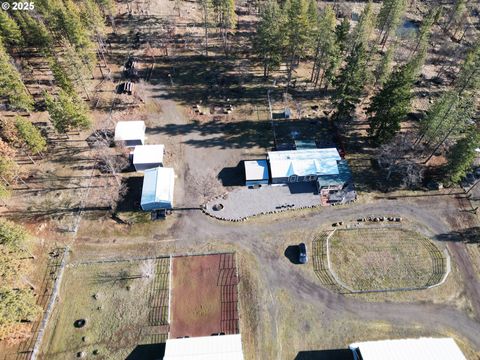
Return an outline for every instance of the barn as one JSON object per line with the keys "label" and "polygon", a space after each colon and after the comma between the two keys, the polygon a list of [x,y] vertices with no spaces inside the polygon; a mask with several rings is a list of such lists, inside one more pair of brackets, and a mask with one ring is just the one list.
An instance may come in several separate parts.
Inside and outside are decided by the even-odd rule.
{"label": "barn", "polygon": [[144,175],[141,202],[141,208],[145,211],[149,211],[161,209],[170,209],[173,207],[174,187],[174,172],[173,168],[156,167],[158,168],[149,169],[145,170]]}

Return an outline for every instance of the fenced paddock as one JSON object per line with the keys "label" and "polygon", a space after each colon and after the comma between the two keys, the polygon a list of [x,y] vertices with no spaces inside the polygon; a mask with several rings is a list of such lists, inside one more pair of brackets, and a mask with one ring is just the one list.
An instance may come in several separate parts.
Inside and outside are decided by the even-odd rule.
{"label": "fenced paddock", "polygon": [[314,269],[322,282],[329,286],[334,282],[345,292],[397,291],[404,290],[425,289],[439,284],[444,278],[448,268],[446,258],[433,242],[427,238],[415,232],[398,227],[377,228],[338,229],[329,235],[320,236],[315,239],[313,247]]}
{"label": "fenced paddock", "polygon": [[[149,259],[113,261],[69,265],[65,270],[64,279],[59,296],[59,302],[56,306],[44,339],[44,344],[40,358],[47,359],[70,359],[78,356],[125,360],[139,346],[165,342],[168,332],[169,276],[170,262],[169,258],[151,258]],[[84,325],[80,326],[83,319]]]}
{"label": "fenced paddock", "polygon": [[219,333],[230,334],[235,334],[239,333],[238,300],[238,278],[234,253],[174,257],[172,265],[172,296],[170,337],[174,338],[186,336],[208,336]]}

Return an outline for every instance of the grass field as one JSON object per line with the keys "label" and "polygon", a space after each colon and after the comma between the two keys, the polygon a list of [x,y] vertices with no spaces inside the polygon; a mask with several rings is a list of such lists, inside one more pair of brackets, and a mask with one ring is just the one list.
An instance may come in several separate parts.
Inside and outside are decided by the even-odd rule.
{"label": "grass field", "polygon": [[444,258],[442,254],[434,244],[420,234],[400,228],[372,228],[368,229],[339,229],[331,236],[329,252],[332,272],[337,275],[338,279],[351,289],[356,290],[372,290],[414,288],[434,285],[440,281],[445,271]]}
{"label": "grass field", "polygon": [[[45,338],[44,359],[73,359],[82,351],[87,358],[116,359],[122,360],[129,357],[138,345],[157,343],[166,340],[168,317],[169,258],[104,263],[82,264],[68,267],[65,271],[62,287],[59,296],[60,301],[57,305]],[[87,322],[79,329],[74,326],[74,321],[83,319]]]}

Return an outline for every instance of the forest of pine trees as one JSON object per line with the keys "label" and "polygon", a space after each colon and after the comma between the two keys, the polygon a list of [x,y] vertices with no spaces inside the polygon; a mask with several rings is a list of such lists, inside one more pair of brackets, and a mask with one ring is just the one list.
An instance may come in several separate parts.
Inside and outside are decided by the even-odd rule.
{"label": "forest of pine trees", "polygon": [[[401,25],[410,2],[405,0],[384,0],[375,11],[373,1],[368,1],[354,27],[347,17],[339,18],[333,6],[327,4],[320,12],[315,3],[304,0],[288,0],[280,3],[270,0],[261,3],[259,14],[259,20],[253,42],[253,49],[263,67],[263,74],[266,79],[283,66],[285,70],[287,93],[292,79],[292,72],[302,62],[311,67],[310,80],[311,88],[320,93],[332,87],[331,104],[335,107],[330,120],[346,137],[350,125],[359,110],[365,116],[369,125],[368,132],[370,144],[381,152],[385,145],[394,144],[401,131],[401,124],[407,120],[412,108],[415,84],[420,78],[427,54],[432,50],[432,28],[442,29],[447,42],[464,40],[466,31],[463,22],[468,13],[468,2],[456,0],[450,9],[433,4],[424,15],[408,51],[399,48],[398,30]],[[474,134],[478,133],[478,124],[471,119],[475,117],[475,109],[480,83],[480,45],[478,38],[465,44],[469,51],[461,55],[460,68],[457,72],[452,86],[446,86],[444,91],[431,105],[424,115],[409,146],[404,146],[406,151],[413,153],[421,152],[417,164],[426,164],[442,146],[451,150],[444,173],[446,182],[458,183],[471,166],[474,156],[453,157],[451,153],[467,147],[471,150],[479,147],[478,138]],[[396,54],[403,50],[403,59],[399,61]],[[409,158],[411,154],[398,154],[399,158]],[[438,76],[445,72],[445,67],[441,66]],[[391,160],[396,163],[398,158]]]}

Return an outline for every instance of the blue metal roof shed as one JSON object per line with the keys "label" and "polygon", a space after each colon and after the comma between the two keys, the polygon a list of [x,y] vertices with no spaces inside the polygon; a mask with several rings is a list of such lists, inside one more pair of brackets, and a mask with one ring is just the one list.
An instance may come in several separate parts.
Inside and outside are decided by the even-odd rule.
{"label": "blue metal roof shed", "polygon": [[144,211],[148,211],[160,209],[169,209],[173,207],[174,183],[174,172],[173,168],[156,167],[158,168],[149,169],[144,171],[144,176],[141,200],[141,206]]}

